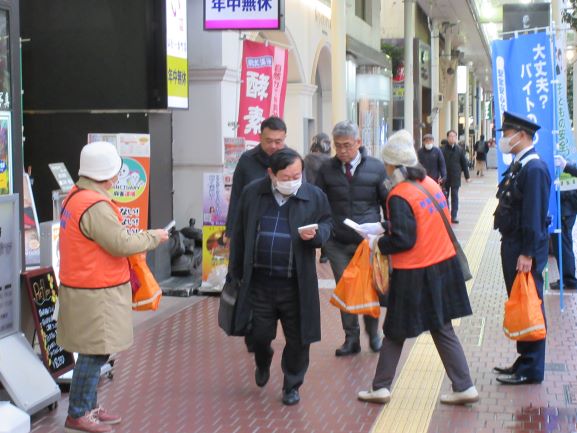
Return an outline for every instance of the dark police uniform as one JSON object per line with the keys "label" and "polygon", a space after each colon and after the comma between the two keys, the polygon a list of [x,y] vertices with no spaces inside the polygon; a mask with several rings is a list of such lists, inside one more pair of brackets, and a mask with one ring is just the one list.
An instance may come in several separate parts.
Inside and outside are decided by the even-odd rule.
{"label": "dark police uniform", "polygon": [[[551,178],[546,164],[539,157],[534,148],[530,148],[519,160],[511,164],[499,185],[497,196],[499,203],[494,215],[494,227],[501,232],[501,256],[503,273],[508,295],[510,294],[516,274],[517,261],[520,255],[525,255],[533,258],[531,273],[535,281],[539,298],[543,299],[543,278],[542,273],[548,258],[548,226],[550,220],[547,215],[551,182]],[[517,351],[520,355],[509,372],[526,379],[525,383],[537,383],[542,382],[544,375],[545,349],[545,339],[531,342],[517,342]],[[509,113],[504,114],[503,129],[512,129],[523,130],[533,133],[540,127]]]}

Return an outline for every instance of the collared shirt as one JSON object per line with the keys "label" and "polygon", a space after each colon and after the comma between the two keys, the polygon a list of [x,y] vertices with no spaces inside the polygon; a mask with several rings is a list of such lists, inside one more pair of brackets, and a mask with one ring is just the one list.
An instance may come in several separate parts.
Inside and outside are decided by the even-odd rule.
{"label": "collared shirt", "polygon": [[271,181],[271,189],[274,197],[279,206],[283,206],[292,196],[286,196],[282,194],[273,186]]}
{"label": "collared shirt", "polygon": [[521,160],[524,155],[534,148],[534,145],[532,145],[524,149],[517,154],[515,155],[514,162],[517,162]]}
{"label": "collared shirt", "polygon": [[[360,163],[361,161],[361,153],[362,152],[358,151],[356,156],[351,162],[350,160],[351,167],[350,169],[351,175],[354,175],[356,169]],[[345,163],[342,163],[342,169],[345,174],[346,172],[346,170]]]}

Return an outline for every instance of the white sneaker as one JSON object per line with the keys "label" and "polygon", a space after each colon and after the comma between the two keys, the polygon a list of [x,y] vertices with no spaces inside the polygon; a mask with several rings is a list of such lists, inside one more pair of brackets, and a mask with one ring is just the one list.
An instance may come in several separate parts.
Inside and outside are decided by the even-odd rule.
{"label": "white sneaker", "polygon": [[475,386],[471,386],[471,387],[461,392],[453,392],[446,394],[441,395],[440,399],[441,403],[452,405],[462,405],[474,403],[479,401],[479,395],[477,390]]}
{"label": "white sneaker", "polygon": [[391,398],[391,392],[386,388],[382,388],[377,390],[361,391],[358,394],[358,399],[364,401],[375,403],[385,404],[389,402]]}

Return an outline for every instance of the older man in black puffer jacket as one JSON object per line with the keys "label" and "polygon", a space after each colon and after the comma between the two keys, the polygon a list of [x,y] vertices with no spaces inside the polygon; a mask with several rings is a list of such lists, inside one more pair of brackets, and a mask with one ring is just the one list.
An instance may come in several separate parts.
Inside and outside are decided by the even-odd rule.
{"label": "older man in black puffer jacket", "polygon": [[[342,222],[347,218],[361,224],[367,233],[378,232],[382,233],[381,216],[381,208],[384,208],[387,191],[385,185],[386,173],[382,162],[368,155],[362,146],[357,125],[349,121],[341,121],[333,128],[333,140],[337,154],[321,166],[315,183],[327,194],[331,206],[334,228],[333,236],[325,246],[335,279],[338,282],[363,238]],[[345,343],[335,351],[337,356],[353,355],[360,352],[360,328],[357,316],[341,312],[342,325],[345,332]],[[365,329],[368,334],[371,349],[375,352],[379,351],[381,343],[378,327],[378,320],[369,316],[364,316]]]}

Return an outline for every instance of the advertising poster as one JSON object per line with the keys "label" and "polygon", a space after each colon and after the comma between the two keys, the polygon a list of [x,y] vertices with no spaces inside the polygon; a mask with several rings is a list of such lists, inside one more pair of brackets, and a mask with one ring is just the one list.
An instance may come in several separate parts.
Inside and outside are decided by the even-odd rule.
{"label": "advertising poster", "polygon": [[222,173],[204,173],[203,178],[203,226],[223,226],[226,224],[226,220],[228,209],[228,201],[226,200],[223,177]]}
{"label": "advertising poster", "polygon": [[267,46],[262,43],[244,40],[241,73],[241,82],[238,127],[237,136],[245,138],[248,149],[255,146],[259,143],[260,126],[263,120],[273,115],[283,117],[287,83],[288,53],[286,49],[271,45]]}
{"label": "advertising poster", "polygon": [[16,297],[18,293],[19,270],[18,235],[19,231],[18,222],[18,199],[16,195],[10,196],[0,197],[0,338],[16,330],[19,323],[15,323],[15,310],[19,308],[19,301]]}
{"label": "advertising poster", "polygon": [[129,231],[134,232],[148,229],[149,185],[150,161],[150,134],[130,134],[120,133],[118,134],[89,134],[87,142],[106,141],[114,144],[123,160],[123,165],[113,191],[113,199],[119,207],[123,218],[123,223]]}
{"label": "advertising poster", "polygon": [[23,220],[25,239],[25,260],[26,266],[36,266],[40,264],[40,243],[39,226],[31,184],[28,174],[24,173],[23,178]]}
{"label": "advertising poster", "polygon": [[227,272],[228,262],[228,257],[229,253],[224,241],[225,226],[203,226],[203,246],[202,269],[202,278],[203,282],[207,282],[213,286],[218,286],[223,284]]}
{"label": "advertising poster", "polygon": [[[501,128],[503,112],[508,111],[523,116],[542,127],[535,135],[534,140],[535,148],[541,159],[546,162],[552,179],[556,178],[553,160],[555,145],[552,129],[556,129],[553,115],[557,109],[555,94],[556,89],[552,83],[554,76],[554,60],[551,49],[552,43],[549,35],[545,33],[536,33],[505,40],[494,41],[492,45],[493,65],[493,87],[495,95],[495,123],[496,129]],[[550,232],[554,231],[557,227],[557,195],[552,182],[548,214],[552,217],[552,223],[549,228]],[[512,161],[512,155],[498,152],[498,168],[500,177]],[[502,133],[497,131],[497,140],[501,137]]]}
{"label": "advertising poster", "polygon": [[225,187],[230,187],[232,183],[234,171],[242,153],[246,150],[246,146],[244,138],[224,138],[224,170],[223,168],[224,183]]}
{"label": "advertising poster", "polygon": [[0,112],[0,195],[12,194],[11,163],[11,129],[10,112]]}
{"label": "advertising poster", "polygon": [[166,0],[166,26],[167,32],[166,37],[167,59],[167,104],[168,108],[188,108],[188,72],[187,49],[187,23],[186,0]]}

